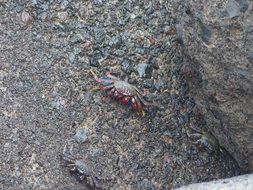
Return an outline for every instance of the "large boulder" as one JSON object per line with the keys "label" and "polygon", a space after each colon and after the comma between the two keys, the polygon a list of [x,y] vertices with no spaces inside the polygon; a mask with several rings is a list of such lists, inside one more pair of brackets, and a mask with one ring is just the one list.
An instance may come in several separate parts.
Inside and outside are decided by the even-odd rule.
{"label": "large boulder", "polygon": [[193,184],[186,186],[181,187],[175,190],[215,190],[219,189],[226,190],[249,190],[253,189],[253,182],[252,184],[253,178],[253,174],[249,174],[247,175],[243,175],[235,177],[219,180],[215,180],[210,182],[200,183]]}
{"label": "large boulder", "polygon": [[253,2],[245,0],[230,0],[226,1],[218,0],[209,1],[197,0],[191,0],[185,5],[185,12],[181,15],[177,29],[179,38],[185,55],[185,63],[182,68],[181,73],[189,82],[191,93],[200,109],[205,117],[207,126],[216,137],[221,145],[235,158],[241,168],[246,172],[253,171],[253,13]]}

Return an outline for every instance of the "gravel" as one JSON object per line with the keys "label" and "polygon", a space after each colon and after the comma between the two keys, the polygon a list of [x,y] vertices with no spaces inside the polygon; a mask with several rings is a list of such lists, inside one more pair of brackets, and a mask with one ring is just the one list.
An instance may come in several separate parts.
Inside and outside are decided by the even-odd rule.
{"label": "gravel", "polygon": [[[234,176],[241,173],[234,160],[225,152],[221,154],[210,153],[191,143],[187,136],[188,126],[192,123],[199,125],[204,121],[198,118],[194,101],[189,97],[187,84],[180,76],[180,70],[183,60],[177,33],[168,31],[176,27],[180,30],[177,20],[169,10],[165,1],[82,1],[78,0],[68,1],[29,1],[23,0],[19,4],[14,1],[0,2],[0,49],[1,53],[0,82],[1,105],[0,126],[0,141],[2,145],[0,152],[0,189],[85,189],[84,182],[79,182],[61,163],[61,157],[64,146],[70,138],[74,139],[72,152],[92,168],[91,175],[96,178],[101,188],[106,189],[169,189],[192,183]],[[154,102],[159,106],[147,108],[145,117],[141,117],[131,109],[103,96],[101,92],[93,93],[90,89],[97,85],[89,70],[95,71],[100,76],[104,76],[107,71],[132,83],[142,91],[147,90],[147,99]],[[152,73],[146,67],[138,73],[132,71],[142,64],[152,64]],[[175,9],[178,4],[170,2]],[[148,78],[142,77],[145,73]]]}

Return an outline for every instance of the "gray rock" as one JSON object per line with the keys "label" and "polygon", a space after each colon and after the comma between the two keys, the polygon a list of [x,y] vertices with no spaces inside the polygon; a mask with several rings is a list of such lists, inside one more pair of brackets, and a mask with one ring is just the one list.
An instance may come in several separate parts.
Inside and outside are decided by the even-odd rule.
{"label": "gray rock", "polygon": [[140,190],[155,190],[155,187],[152,182],[147,179],[145,179],[141,182],[141,186]]}
{"label": "gray rock", "polygon": [[68,54],[68,57],[69,63],[73,64],[75,60],[75,54],[72,52]]}
{"label": "gray rock", "polygon": [[86,141],[88,137],[87,136],[87,130],[84,128],[77,128],[76,130],[76,134],[73,136],[72,136],[70,140],[73,141],[80,143],[82,143]]}
{"label": "gray rock", "polygon": [[68,13],[66,12],[59,12],[58,15],[58,17],[61,23],[62,22],[63,23],[67,21],[68,17]]}
{"label": "gray rock", "polygon": [[159,80],[154,84],[156,89],[157,90],[161,90],[161,88],[165,86],[165,85],[163,81],[164,80]]}
{"label": "gray rock", "polygon": [[63,10],[67,8],[69,4],[69,1],[67,0],[63,0],[61,3],[61,7]]}
{"label": "gray rock", "polygon": [[38,3],[38,0],[32,0],[32,4],[35,5],[39,4]]}
{"label": "gray rock", "polygon": [[144,64],[138,64],[136,68],[136,70],[137,70],[140,77],[143,77],[145,75],[145,71],[146,71],[148,65],[143,63]]}
{"label": "gray rock", "polygon": [[183,28],[182,24],[176,24],[176,32],[178,40],[180,40],[181,42],[183,33]]}
{"label": "gray rock", "polygon": [[23,7],[19,4],[17,4],[15,8],[16,12],[19,13],[23,10]]}
{"label": "gray rock", "polygon": [[94,56],[90,56],[89,58],[89,62],[90,66],[99,67],[100,65],[98,61]]}
{"label": "gray rock", "polygon": [[178,190],[216,190],[220,189],[225,190],[252,190],[253,188],[253,174],[248,174],[250,175],[243,175],[226,179],[218,180],[213,181],[205,183],[199,183],[193,184],[175,189]]}
{"label": "gray rock", "polygon": [[227,3],[226,8],[227,14],[228,12],[228,17],[231,18],[232,18],[240,16],[240,8],[238,3],[234,0],[229,0]]}
{"label": "gray rock", "polygon": [[122,70],[126,72],[129,71],[130,63],[131,63],[130,60],[126,59],[124,59],[121,64],[122,68]]}
{"label": "gray rock", "polygon": [[141,63],[136,66],[136,70],[138,73],[140,77],[145,77],[149,78],[152,72],[152,68],[151,65],[145,63]]}
{"label": "gray rock", "polygon": [[241,12],[245,12],[248,8],[249,4],[248,4],[247,0],[240,0],[239,2],[240,10]]}
{"label": "gray rock", "polygon": [[[204,21],[205,25],[209,26],[210,32],[215,33],[212,37],[208,44],[197,41],[198,35],[196,32],[199,28],[198,24],[192,25],[183,24],[184,28],[183,32],[183,40],[186,48],[184,50],[185,58],[184,62],[189,64],[195,70],[190,72],[185,72],[183,75],[189,85],[190,92],[195,100],[197,106],[201,111],[206,121],[207,127],[218,140],[220,145],[226,149],[236,160],[241,168],[245,171],[253,171],[253,146],[252,142],[253,132],[253,98],[253,68],[251,64],[253,60],[251,50],[246,53],[241,53],[240,47],[250,50],[253,45],[253,33],[243,29],[244,24],[248,25],[248,21],[253,22],[253,16],[248,8],[245,13],[240,13],[239,5],[236,1],[230,0],[227,4],[220,0],[216,0],[206,4],[196,4],[191,1],[192,12],[198,15],[206,14],[202,11],[194,8],[198,6],[203,6],[206,13],[217,13],[221,5],[225,6],[229,14],[229,18],[233,18],[242,14],[242,19],[234,20],[232,23],[230,19],[222,19],[221,14],[214,14],[213,17],[206,17]],[[224,29],[216,28],[217,25],[226,26]],[[181,22],[189,22],[182,17]],[[244,39],[240,36],[246,36]]]}
{"label": "gray rock", "polygon": [[204,43],[205,42],[207,44],[209,44],[212,36],[211,30],[209,30],[209,28],[199,19],[198,18],[198,22],[201,29],[201,33],[200,35]]}
{"label": "gray rock", "polygon": [[248,51],[247,54],[247,58],[250,63],[253,63],[253,51]]}
{"label": "gray rock", "polygon": [[34,19],[33,18],[31,14],[31,13],[24,11],[21,13],[21,18],[24,24],[25,22],[26,25],[31,23],[31,21],[32,23]]}

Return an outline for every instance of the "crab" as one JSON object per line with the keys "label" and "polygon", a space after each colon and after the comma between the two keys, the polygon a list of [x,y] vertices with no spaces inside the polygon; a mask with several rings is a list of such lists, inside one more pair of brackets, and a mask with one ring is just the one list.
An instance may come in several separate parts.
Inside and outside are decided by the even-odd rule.
{"label": "crab", "polygon": [[125,105],[129,105],[136,111],[145,115],[145,113],[143,110],[145,106],[146,106],[154,105],[154,103],[148,102],[144,99],[145,94],[143,93],[133,85],[128,83],[128,82],[121,80],[114,76],[109,73],[110,72],[106,73],[106,77],[100,78],[92,71],[91,70],[92,76],[93,74],[95,80],[101,85],[98,87],[93,88],[92,91],[97,91],[102,90],[106,92],[106,96],[112,97],[120,102]]}
{"label": "crab", "polygon": [[199,129],[191,125],[190,124],[189,128],[196,132],[197,133],[191,133],[187,132],[187,136],[190,138],[194,139],[197,141],[192,141],[190,142],[196,145],[199,145],[200,147],[204,147],[207,151],[212,152],[218,153],[223,152],[223,150],[221,146],[220,146],[218,141],[213,135],[211,132],[203,130],[204,129]]}
{"label": "crab", "polygon": [[71,173],[76,175],[78,180],[80,181],[84,181],[87,186],[88,189],[100,189],[98,186],[98,181],[97,183],[96,177],[94,177],[90,171],[90,169],[87,164],[86,164],[81,160],[75,157],[72,152],[73,146],[71,146],[69,151],[67,150],[67,146],[65,146],[63,151],[62,158],[65,163],[63,166],[68,167],[70,172]]}

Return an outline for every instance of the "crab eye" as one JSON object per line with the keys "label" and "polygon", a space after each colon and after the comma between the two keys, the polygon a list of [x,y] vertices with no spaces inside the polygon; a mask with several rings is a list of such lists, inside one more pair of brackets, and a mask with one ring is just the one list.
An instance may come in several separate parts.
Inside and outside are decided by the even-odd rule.
{"label": "crab eye", "polygon": [[130,105],[134,107],[136,107],[136,102],[135,98],[131,98],[130,101],[131,102]]}
{"label": "crab eye", "polygon": [[135,99],[136,98],[131,98],[133,110],[134,108],[136,111],[137,107],[137,103]]}

